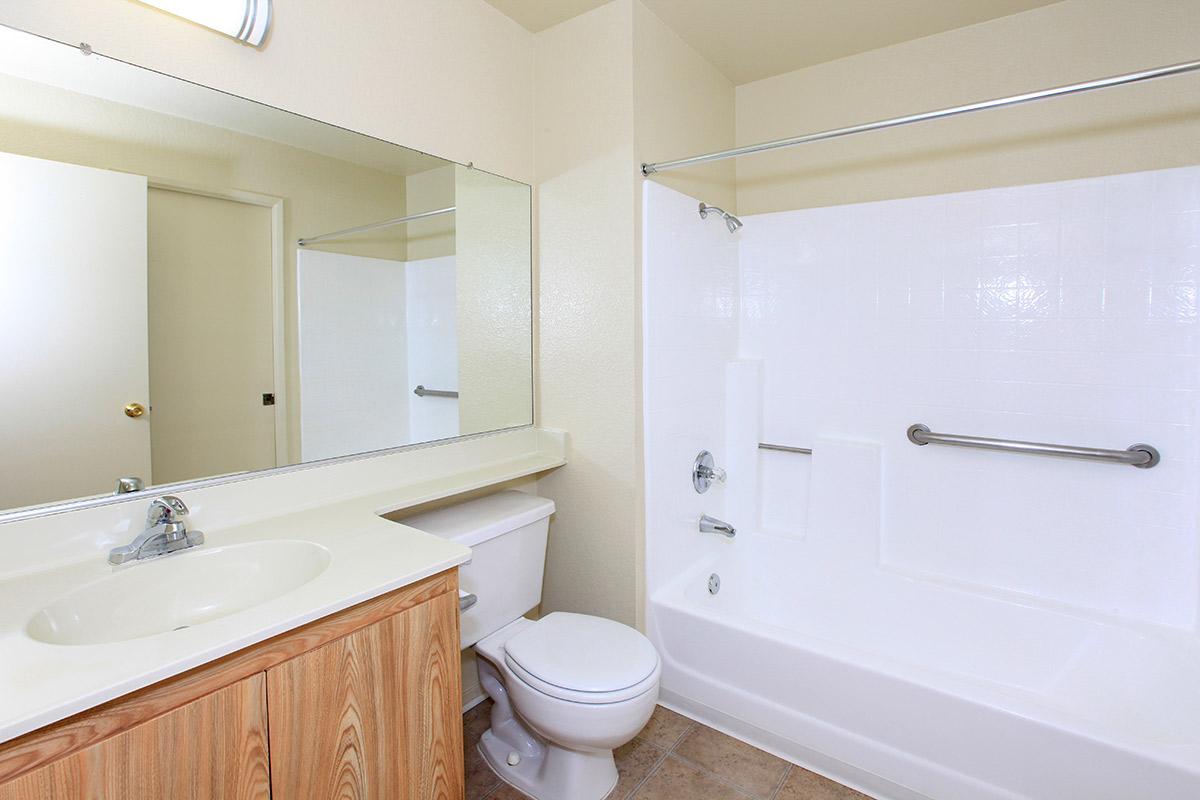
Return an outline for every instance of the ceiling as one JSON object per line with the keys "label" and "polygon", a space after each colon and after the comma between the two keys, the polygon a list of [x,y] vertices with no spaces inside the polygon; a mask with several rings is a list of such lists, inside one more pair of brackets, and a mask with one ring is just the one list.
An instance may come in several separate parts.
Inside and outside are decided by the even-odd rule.
{"label": "ceiling", "polygon": [[[735,84],[741,84],[839,58],[1051,4],[1059,0],[732,0],[641,0],[656,15]],[[534,33],[604,4],[605,0],[487,0],[493,5]]]}
{"label": "ceiling", "polygon": [[608,0],[486,0],[492,5],[530,31],[535,33],[553,26],[605,4]]}

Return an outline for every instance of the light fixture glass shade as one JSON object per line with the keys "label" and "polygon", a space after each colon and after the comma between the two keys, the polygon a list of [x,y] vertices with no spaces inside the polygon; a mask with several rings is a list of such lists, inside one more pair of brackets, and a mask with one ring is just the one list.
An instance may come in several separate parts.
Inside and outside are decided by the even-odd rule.
{"label": "light fixture glass shade", "polygon": [[144,3],[218,31],[257,47],[261,45],[269,30],[271,19],[271,0],[139,0]]}

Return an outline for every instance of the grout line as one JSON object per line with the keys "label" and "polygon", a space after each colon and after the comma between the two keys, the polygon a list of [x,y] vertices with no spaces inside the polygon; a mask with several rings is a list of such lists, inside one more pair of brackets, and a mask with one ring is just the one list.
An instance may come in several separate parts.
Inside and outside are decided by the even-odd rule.
{"label": "grout line", "polygon": [[698,770],[722,784],[734,790],[739,794],[751,800],[764,800],[764,798],[757,797],[744,787],[731,781],[720,774],[713,771],[696,762],[693,761],[676,753],[671,753],[675,758],[688,765]]}
{"label": "grout line", "polygon": [[689,719],[689,724],[677,737],[667,749],[667,753],[673,753],[676,749],[683,741],[689,735],[702,723],[698,722],[685,717],[685,719]]}
{"label": "grout line", "polygon": [[627,794],[622,800],[632,800],[641,789],[659,769],[666,760],[670,754],[670,750],[659,747],[650,742],[645,742],[650,746],[661,751],[661,754],[643,777]]}
{"label": "grout line", "polygon": [[[495,780],[494,785],[488,789],[481,795],[480,800],[486,800],[491,797],[502,787],[506,785],[504,781],[498,776],[485,759],[483,763],[487,767],[489,774],[491,774]],[[474,746],[478,749],[478,743]]]}
{"label": "grout line", "polygon": [[776,787],[769,797],[769,800],[777,800],[781,792],[784,785],[786,785],[788,779],[796,766],[788,762],[787,767],[784,771]]}

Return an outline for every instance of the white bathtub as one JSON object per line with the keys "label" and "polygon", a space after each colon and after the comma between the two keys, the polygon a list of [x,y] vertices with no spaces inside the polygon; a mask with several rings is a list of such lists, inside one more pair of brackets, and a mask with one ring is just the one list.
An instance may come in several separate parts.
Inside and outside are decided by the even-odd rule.
{"label": "white bathtub", "polygon": [[[1105,622],[879,570],[851,579],[831,577],[800,541],[740,532],[736,543],[656,592],[649,600],[648,628],[664,659],[663,699],[671,705],[880,798],[1095,800],[1194,800],[1200,797],[1200,647],[1195,637],[1172,629]],[[710,572],[721,575],[721,589],[714,597],[706,587]]]}

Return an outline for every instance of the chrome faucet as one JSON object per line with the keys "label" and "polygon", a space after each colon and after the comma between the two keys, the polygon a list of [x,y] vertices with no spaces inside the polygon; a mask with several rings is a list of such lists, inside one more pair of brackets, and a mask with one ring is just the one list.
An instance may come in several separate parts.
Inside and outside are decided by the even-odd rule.
{"label": "chrome faucet", "polygon": [[736,530],[731,524],[705,514],[699,519],[699,531],[703,533],[717,533],[729,538],[733,538],[736,534]]}
{"label": "chrome faucet", "polygon": [[109,563],[117,565],[167,554],[196,546],[204,542],[203,532],[189,530],[185,522],[190,510],[179,497],[169,495],[154,499],[151,504],[146,517],[146,529],[129,544],[115,548],[109,552]]}

